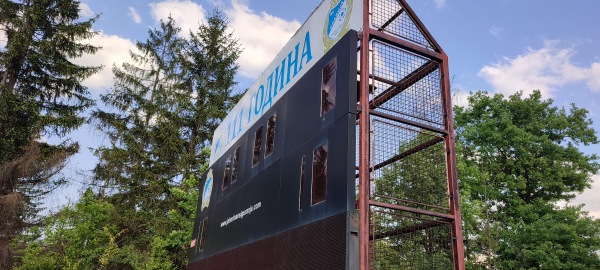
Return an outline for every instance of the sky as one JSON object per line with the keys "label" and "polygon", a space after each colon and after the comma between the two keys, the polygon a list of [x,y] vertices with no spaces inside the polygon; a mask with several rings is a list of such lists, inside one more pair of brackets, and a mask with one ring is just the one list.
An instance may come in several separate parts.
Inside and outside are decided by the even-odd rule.
{"label": "sky", "polygon": [[[571,103],[587,109],[595,130],[600,131],[600,33],[597,29],[597,12],[600,8],[600,1],[594,0],[561,1],[543,0],[407,0],[410,5],[449,57],[451,81],[455,104],[465,105],[468,92],[481,90],[509,95],[521,90],[527,95],[538,88],[545,99],[553,99],[555,105],[569,108]],[[133,48],[136,41],[145,41],[149,30],[171,14],[185,33],[197,27],[215,9],[222,10],[229,20],[229,27],[240,42],[244,50],[239,60],[238,90],[247,89],[322,0],[154,0],[81,0],[81,17],[100,16],[93,29],[101,33],[87,42],[104,47],[99,53],[75,60],[80,64],[105,66],[104,70],[84,82],[94,97],[107,92],[112,84],[111,67],[129,61],[129,50]],[[82,183],[85,177],[89,177],[96,160],[88,148],[94,148],[108,140],[91,126],[85,126],[72,134],[72,139],[80,142],[83,150],[71,160],[66,172],[79,175]],[[578,195],[574,203],[586,203],[584,209],[600,218],[600,175],[594,175],[592,189]],[[81,187],[76,181],[70,188],[53,195],[54,206],[76,200]],[[600,153],[600,145],[582,146],[581,150],[587,154]]]}

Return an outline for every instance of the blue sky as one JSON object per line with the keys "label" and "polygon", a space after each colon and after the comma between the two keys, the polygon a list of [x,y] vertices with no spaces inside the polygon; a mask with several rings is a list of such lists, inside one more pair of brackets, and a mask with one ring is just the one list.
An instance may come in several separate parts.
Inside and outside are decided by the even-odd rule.
{"label": "blue sky", "polygon": [[[493,93],[511,94],[519,90],[529,93],[535,89],[540,89],[544,97],[554,99],[556,105],[569,107],[571,103],[588,109],[596,130],[600,131],[600,33],[597,29],[597,12],[600,8],[600,1],[592,0],[566,1],[531,0],[488,0],[484,1],[450,0],[407,0],[410,5],[449,56],[452,87],[455,92],[455,104],[465,104],[465,96],[471,91],[483,90]],[[239,61],[240,71],[238,89],[246,89],[262,71],[321,1],[317,0],[157,0],[143,1],[121,0],[81,0],[81,16],[101,15],[94,28],[102,33],[89,42],[104,47],[99,54],[78,59],[79,63],[90,65],[105,65],[105,70],[84,82],[95,96],[107,92],[112,84],[111,68],[114,62],[118,65],[128,60],[128,52],[136,40],[146,40],[148,28],[157,26],[158,21],[172,14],[184,31],[197,26],[215,7],[221,10],[229,17],[231,30],[239,38],[244,51]],[[67,173],[89,175],[96,161],[87,149],[106,142],[103,134],[86,125],[71,136],[80,143],[83,151],[71,160]],[[600,176],[593,176],[596,181],[592,189],[578,196],[576,203],[586,203],[586,210],[600,218]],[[77,198],[78,183],[56,195],[50,200],[57,204]],[[586,154],[600,153],[600,146],[581,147]]]}

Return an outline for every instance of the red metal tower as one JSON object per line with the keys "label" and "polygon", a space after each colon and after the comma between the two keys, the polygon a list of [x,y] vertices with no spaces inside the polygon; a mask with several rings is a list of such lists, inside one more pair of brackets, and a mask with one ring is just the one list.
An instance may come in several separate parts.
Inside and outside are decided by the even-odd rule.
{"label": "red metal tower", "polygon": [[405,0],[363,0],[363,26],[359,37],[360,69],[358,138],[359,220],[360,232],[359,239],[360,269],[385,269],[389,264],[402,269],[414,267],[433,269],[464,269],[464,260],[454,137],[448,65],[448,57],[410,7]]}

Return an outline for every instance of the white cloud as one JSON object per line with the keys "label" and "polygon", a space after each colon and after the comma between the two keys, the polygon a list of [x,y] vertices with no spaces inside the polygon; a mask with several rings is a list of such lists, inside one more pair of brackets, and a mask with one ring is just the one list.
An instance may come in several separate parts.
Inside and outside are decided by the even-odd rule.
{"label": "white cloud", "polygon": [[443,9],[446,5],[446,0],[434,0],[434,3],[437,9],[440,10],[438,9]]}
{"label": "white cloud", "polygon": [[80,65],[91,66],[97,66],[102,65],[105,67],[99,72],[86,79],[82,84],[89,87],[92,92],[98,93],[103,92],[108,88],[112,86],[113,80],[112,69],[113,63],[119,68],[123,62],[131,61],[130,60],[129,50],[133,50],[135,46],[133,41],[114,35],[108,35],[101,33],[91,39],[87,40],[86,43],[103,47],[96,54],[84,56],[73,60],[76,63]]}
{"label": "white cloud", "polygon": [[276,17],[265,12],[258,13],[250,9],[247,4],[237,0],[233,0],[231,8],[225,11],[226,16],[230,19],[230,29],[235,31],[233,35],[239,38],[241,44],[244,49],[238,61],[240,65],[240,75],[250,78],[254,78],[261,73],[302,24],[295,20],[289,21]]}
{"label": "white cloud", "polygon": [[595,175],[591,177],[593,181],[591,189],[589,189],[580,194],[574,199],[573,203],[577,204],[581,204],[581,203],[585,204],[584,210],[589,212],[593,216],[596,218],[600,218],[600,175]]}
{"label": "white cloud", "polygon": [[[224,12],[229,21],[229,30],[233,32],[234,36],[239,39],[243,51],[238,60],[240,67],[240,75],[250,78],[256,78],[272,60],[302,24],[296,20],[288,21],[264,12],[258,12],[251,10],[245,1],[233,0],[230,7],[225,8]],[[199,23],[206,22],[206,13],[203,7],[189,0],[166,0],[164,1],[150,4],[151,14],[156,21],[167,19],[170,13],[175,20],[178,26],[182,28],[182,34],[187,35],[190,30],[194,31],[198,28]],[[223,5],[222,1],[214,0],[211,2],[216,5]],[[263,38],[266,36],[270,37],[267,39]]]}
{"label": "white cloud", "polygon": [[497,37],[502,33],[503,29],[503,28],[495,26],[492,26],[490,29],[490,34],[496,37]]}
{"label": "white cloud", "polygon": [[529,94],[534,90],[539,89],[545,97],[551,97],[553,92],[560,86],[570,83],[583,82],[593,91],[600,91],[600,61],[592,63],[590,67],[584,67],[572,62],[572,57],[576,52],[573,47],[560,48],[558,41],[546,41],[543,48],[536,50],[529,47],[525,53],[514,58],[505,57],[500,61],[494,64],[484,66],[480,71],[479,75],[486,79],[493,87],[495,91],[505,94],[512,94],[519,90],[523,90],[525,95]]}
{"label": "white cloud", "polygon": [[600,91],[600,62],[596,62],[591,65],[590,71],[590,75],[587,84],[589,88],[596,91]]}
{"label": "white cloud", "polygon": [[458,106],[465,107],[469,105],[468,97],[470,96],[470,93],[461,89],[465,89],[462,87],[452,87],[452,94],[451,98],[453,107],[454,106]]}
{"label": "white cloud", "polygon": [[91,8],[86,3],[80,2],[79,7],[79,15],[83,17],[91,17],[95,15],[95,11],[94,13]]}
{"label": "white cloud", "polygon": [[129,14],[134,22],[138,24],[142,23],[141,22],[141,18],[140,16],[134,7],[128,6]]}
{"label": "white cloud", "polygon": [[198,28],[199,24],[206,21],[205,12],[203,7],[189,0],[168,0],[149,4],[153,18],[157,21],[164,20],[166,21],[169,15],[175,20],[177,26],[182,30],[181,35],[187,35],[191,31],[195,32]]}

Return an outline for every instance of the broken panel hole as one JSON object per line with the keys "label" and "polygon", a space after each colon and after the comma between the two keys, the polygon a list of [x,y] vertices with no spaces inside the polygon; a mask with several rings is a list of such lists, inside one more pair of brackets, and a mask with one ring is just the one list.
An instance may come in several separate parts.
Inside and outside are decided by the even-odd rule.
{"label": "broken panel hole", "polygon": [[337,62],[337,57],[335,57],[324,67],[322,72],[321,101],[321,116],[325,115],[328,112],[334,108],[336,103],[336,84]]}
{"label": "broken panel hole", "polygon": [[252,159],[253,166],[257,165],[258,164],[260,159],[261,145],[262,136],[263,126],[261,126],[256,130],[255,137],[254,147],[253,156],[253,161]]}
{"label": "broken panel hole", "polygon": [[311,204],[313,205],[317,204],[326,200],[327,174],[327,160],[328,150],[327,143],[315,149],[313,153],[313,160],[312,183],[312,197]]}
{"label": "broken panel hole", "polygon": [[275,125],[276,127],[276,115],[274,115],[269,118],[267,125],[266,146],[265,157],[268,156],[273,153],[274,149]]}
{"label": "broken panel hole", "polygon": [[205,246],[205,242],[207,225],[207,218],[206,218],[202,221],[201,226],[199,232],[199,241],[198,250],[203,250]]}
{"label": "broken panel hole", "polygon": [[238,147],[235,151],[233,157],[233,162],[232,179],[232,183],[236,181],[238,177],[239,166],[240,152],[240,147]]}
{"label": "broken panel hole", "polygon": [[302,157],[301,168],[300,180],[299,199],[299,211],[303,210],[302,209],[303,201],[304,194],[303,196],[304,190],[304,182],[305,174],[306,160],[306,156],[304,156]]}
{"label": "broken panel hole", "polygon": [[224,173],[223,186],[222,188],[223,190],[227,188],[230,182],[231,178],[231,159],[230,157],[226,160],[225,165]]}

